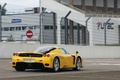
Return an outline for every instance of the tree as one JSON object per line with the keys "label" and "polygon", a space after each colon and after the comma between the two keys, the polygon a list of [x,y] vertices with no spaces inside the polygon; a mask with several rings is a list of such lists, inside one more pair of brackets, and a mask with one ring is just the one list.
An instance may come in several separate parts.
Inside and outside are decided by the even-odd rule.
{"label": "tree", "polygon": [[10,35],[7,40],[9,42],[11,42],[15,41],[13,36],[11,35]]}
{"label": "tree", "polygon": [[[3,8],[1,12],[1,15],[5,15],[7,10],[4,8]],[[1,10],[1,6],[0,4],[0,8]]]}

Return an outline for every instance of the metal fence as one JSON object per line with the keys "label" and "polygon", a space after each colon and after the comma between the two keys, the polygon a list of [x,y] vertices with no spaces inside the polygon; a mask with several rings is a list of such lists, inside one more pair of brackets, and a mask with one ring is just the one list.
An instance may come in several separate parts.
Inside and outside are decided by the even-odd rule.
{"label": "metal fence", "polygon": [[[27,42],[34,41],[34,42],[38,41],[43,44],[56,44],[57,42],[58,37],[62,38],[61,39],[61,44],[65,44],[65,20],[64,18],[56,17],[56,16],[54,12],[50,13],[44,12],[41,17],[41,22],[40,19],[40,14],[38,13],[29,13],[11,14],[2,16],[2,41],[7,42],[15,41],[20,42]],[[116,24],[114,24],[114,28],[113,30],[111,26],[112,24],[113,23],[109,24],[105,24],[108,26],[103,26],[103,22],[99,23],[96,23],[94,18],[92,22],[89,22],[88,20],[88,26],[87,35],[86,32],[86,27],[82,25],[75,22],[72,23],[72,25],[70,20],[68,20],[67,28],[68,26],[68,35],[67,33],[68,39],[67,44],[78,45],[84,46],[87,45],[87,46],[91,44],[90,42],[92,42],[92,45],[119,45],[120,43],[120,27],[118,22],[116,26]],[[57,33],[57,19],[55,18],[57,18],[61,19],[61,29],[59,34],[61,34],[61,36],[58,36]],[[26,35],[26,32],[29,30],[33,31],[33,33],[32,38],[28,38]],[[97,15],[96,18],[102,17],[100,16],[98,17],[99,14],[95,14]],[[105,33],[105,27],[107,27],[106,34]],[[106,16],[102,15],[103,18],[106,18],[104,17]],[[97,29],[100,28],[101,28],[101,31]],[[15,20],[15,22],[12,22],[12,20]],[[41,40],[39,36],[39,35],[41,35]],[[114,17],[115,19],[115,15],[113,15]],[[115,20],[116,22],[117,20],[117,19]],[[20,20],[22,21],[17,21]],[[41,28],[41,33],[40,31]],[[87,36],[88,38],[85,37]],[[118,21],[119,23],[119,19]],[[92,41],[91,39],[92,37]],[[110,28],[112,29],[109,29]],[[93,36],[90,36],[91,35]],[[87,41],[89,42],[86,42]]]}

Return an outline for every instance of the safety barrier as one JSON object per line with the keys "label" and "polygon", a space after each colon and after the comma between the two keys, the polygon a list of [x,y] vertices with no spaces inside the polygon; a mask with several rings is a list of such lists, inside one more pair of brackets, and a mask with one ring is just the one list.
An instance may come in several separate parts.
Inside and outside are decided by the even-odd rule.
{"label": "safety barrier", "polygon": [[88,46],[72,45],[59,45],[47,44],[31,43],[9,43],[3,42],[5,43],[0,43],[0,58],[11,58],[13,53],[16,52],[24,51],[31,52],[38,47],[43,46],[57,46],[65,48],[68,52],[72,54],[76,52],[77,50],[83,58],[120,58],[120,46]]}

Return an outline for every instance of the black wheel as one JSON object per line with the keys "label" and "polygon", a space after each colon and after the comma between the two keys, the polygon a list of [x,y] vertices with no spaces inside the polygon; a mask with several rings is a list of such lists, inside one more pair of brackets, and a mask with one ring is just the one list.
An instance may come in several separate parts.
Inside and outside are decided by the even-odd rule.
{"label": "black wheel", "polygon": [[81,69],[81,65],[80,58],[77,58],[76,63],[76,67],[72,69],[78,71]]}
{"label": "black wheel", "polygon": [[60,65],[59,59],[57,57],[55,58],[54,58],[52,71],[56,72],[59,71]]}
{"label": "black wheel", "polygon": [[24,65],[17,64],[15,68],[16,71],[25,71],[25,69]]}

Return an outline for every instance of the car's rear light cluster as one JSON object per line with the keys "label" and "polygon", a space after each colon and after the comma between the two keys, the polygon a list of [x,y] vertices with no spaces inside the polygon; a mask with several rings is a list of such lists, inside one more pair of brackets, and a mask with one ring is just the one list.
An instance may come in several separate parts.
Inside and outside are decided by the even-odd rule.
{"label": "car's rear light cluster", "polygon": [[50,54],[44,54],[44,57],[50,57]]}
{"label": "car's rear light cluster", "polygon": [[18,53],[13,53],[13,56],[18,56]]}

